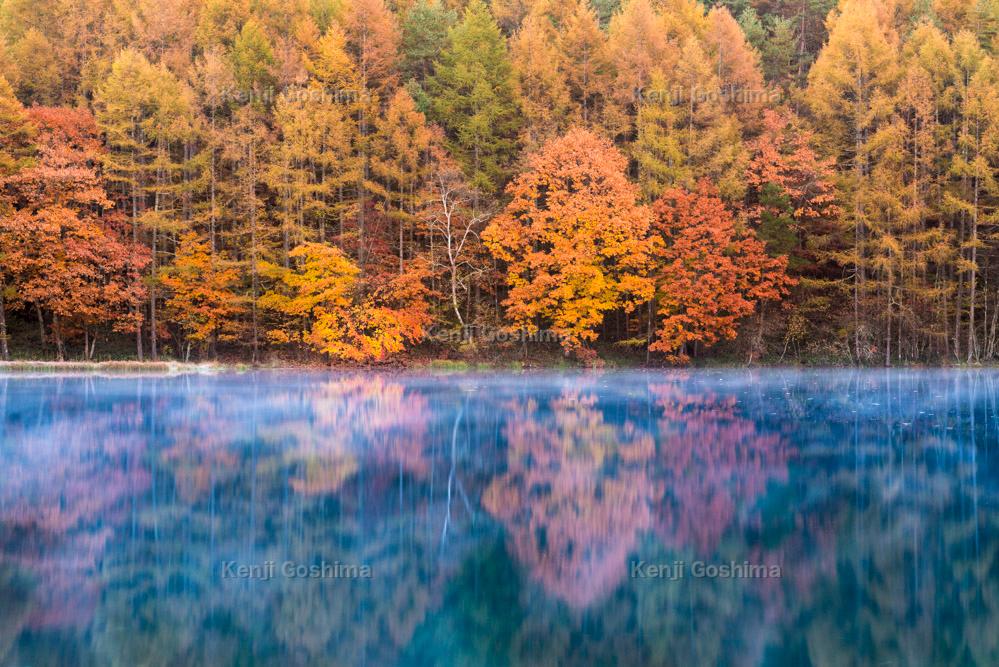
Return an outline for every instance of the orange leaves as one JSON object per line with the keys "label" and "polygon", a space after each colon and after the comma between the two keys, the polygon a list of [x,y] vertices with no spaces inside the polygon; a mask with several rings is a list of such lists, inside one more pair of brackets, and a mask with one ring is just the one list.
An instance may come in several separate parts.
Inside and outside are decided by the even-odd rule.
{"label": "orange leaves", "polygon": [[548,326],[561,337],[563,348],[585,359],[607,312],[623,309],[628,312],[656,296],[660,328],[651,349],[664,352],[671,361],[685,361],[684,346],[696,340],[708,345],[735,337],[738,320],[754,311],[758,301],[781,298],[792,282],[785,274],[787,258],[770,258],[753,231],[738,223],[710,184],[703,183],[697,193],[675,188],[667,190],[650,211],[636,204],[638,190],[624,175],[625,159],[618,151],[586,130],[573,129],[563,138],[549,142],[529,163],[529,169],[507,188],[513,200],[482,234],[494,257],[506,262],[509,291],[506,314],[515,326],[533,332]]}
{"label": "orange leaves", "polygon": [[518,327],[533,332],[546,325],[561,337],[564,350],[578,350],[597,338],[596,329],[607,312],[619,308],[630,310],[652,296],[652,283],[644,276],[648,266],[648,209],[636,204],[638,190],[625,176],[626,159],[606,141],[588,131],[576,128],[547,144],[529,160],[528,167],[506,190],[513,200],[482,234],[489,251],[508,264],[506,279],[510,289],[506,302],[508,318]]}
{"label": "orange leaves", "polygon": [[143,297],[138,275],[149,261],[147,253],[123,239],[116,228],[116,216],[104,210],[112,207],[97,167],[103,153],[93,116],[82,110],[35,108],[29,113],[38,130],[36,146],[39,158],[36,164],[7,180],[17,211],[0,219],[0,254],[4,259],[5,270],[11,273],[18,301],[34,303],[53,315],[54,333],[61,347],[62,337],[75,329],[109,321],[120,328],[131,327],[129,309]]}
{"label": "orange leaves", "polygon": [[414,263],[409,271],[393,278],[377,289],[365,295],[358,267],[337,247],[317,243],[307,243],[293,249],[289,256],[294,262],[290,270],[281,270],[271,267],[270,271],[279,274],[282,289],[269,292],[261,297],[260,306],[285,315],[285,325],[269,332],[269,338],[278,343],[299,340],[318,352],[336,360],[357,362],[378,361],[404,350],[406,345],[419,340],[430,322],[426,300],[427,291],[422,281],[426,273]]}
{"label": "orange leaves", "polygon": [[189,340],[203,345],[214,340],[223,341],[236,340],[238,333],[238,316],[242,308],[241,300],[236,291],[240,283],[240,275],[234,264],[223,257],[218,257],[209,252],[208,243],[192,231],[181,236],[175,262],[161,278],[161,282],[173,293],[166,305],[171,319],[182,327]]}
{"label": "orange leaves", "polygon": [[754,154],[745,177],[750,188],[758,191],[769,185],[777,186],[788,199],[796,222],[803,224],[825,219],[833,219],[841,212],[836,203],[834,160],[820,158],[812,147],[813,133],[802,128],[801,123],[792,113],[766,110],[763,117],[763,133],[750,147]]}
{"label": "orange leaves", "polygon": [[752,230],[739,225],[709,184],[703,183],[696,193],[680,189],[669,189],[654,206],[655,216],[653,227],[662,244],[659,248],[656,273],[659,322],[656,341],[650,346],[652,350],[664,352],[669,360],[686,361],[684,346],[695,340],[707,345],[735,337],[737,320],[753,312],[759,301],[777,299],[786,294],[792,280],[785,275],[786,257],[770,258]]}

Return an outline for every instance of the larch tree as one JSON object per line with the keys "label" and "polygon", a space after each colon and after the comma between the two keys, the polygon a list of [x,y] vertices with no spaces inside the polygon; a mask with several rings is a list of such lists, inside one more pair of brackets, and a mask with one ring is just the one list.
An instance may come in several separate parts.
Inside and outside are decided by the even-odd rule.
{"label": "larch tree", "polygon": [[898,37],[892,26],[884,23],[876,0],[846,0],[831,18],[829,39],[809,73],[806,101],[817,122],[822,125],[826,148],[849,175],[844,184],[845,213],[853,226],[852,256],[845,258],[852,271],[853,309],[853,353],[857,359],[867,358],[868,353],[862,344],[868,335],[861,320],[862,304],[866,290],[866,251],[868,226],[863,209],[864,189],[870,182],[869,176],[873,165],[871,141],[881,125],[889,120],[892,109],[891,101],[898,79]]}
{"label": "larch tree", "polygon": [[361,203],[364,192],[364,175],[363,154],[359,148],[361,141],[360,122],[369,112],[362,91],[362,85],[356,64],[348,52],[346,34],[334,23],[316,44],[313,53],[306,54],[306,67],[310,74],[309,89],[318,94],[326,111],[326,116],[331,122],[335,115],[342,113],[345,121],[338,126],[342,131],[336,131],[334,123],[330,123],[326,143],[326,155],[339,158],[322,168],[322,180],[326,187],[325,200],[334,202],[333,210],[336,215],[340,243],[345,244],[348,234],[345,222],[352,217],[356,222],[356,232],[350,232],[357,260],[363,267],[367,245],[365,223]]}
{"label": "larch tree", "polygon": [[263,26],[255,18],[251,18],[244,23],[233,43],[230,55],[235,76],[242,95],[253,98],[254,102],[259,104],[268,96],[275,83],[274,70],[275,60],[272,44]]}
{"label": "larch tree", "polygon": [[[122,52],[113,62],[110,74],[98,91],[95,101],[97,119],[109,150],[105,157],[105,169],[120,209],[127,213],[131,221],[132,241],[138,243],[143,230],[140,220],[146,209],[146,193],[155,156],[149,125],[155,112],[155,100],[151,93],[155,86],[155,70],[146,58],[136,51],[130,49]],[[140,361],[144,355],[142,329],[136,331],[136,354]]]}
{"label": "larch tree", "polygon": [[699,181],[706,178],[715,184],[723,197],[732,201],[740,199],[744,194],[743,174],[747,163],[746,147],[743,141],[742,124],[743,114],[730,113],[724,98],[721,79],[715,75],[710,61],[700,42],[691,37],[682,45],[680,62],[671,74],[672,89],[678,92],[677,107],[679,113],[676,127],[683,154],[695,181],[681,184],[691,189]]}
{"label": "larch tree", "polygon": [[265,182],[274,195],[275,215],[280,225],[281,247],[281,264],[288,269],[290,249],[308,240],[326,237],[326,228],[338,215],[336,198],[339,190],[351,176],[351,138],[356,135],[356,125],[340,105],[320,95],[313,95],[309,89],[293,88],[278,97],[273,112],[276,140],[269,147]]}
{"label": "larch tree", "polygon": [[448,43],[435,66],[435,74],[427,82],[427,90],[432,100],[431,118],[442,126],[447,134],[449,150],[461,163],[473,186],[487,194],[498,194],[506,180],[517,154],[517,141],[522,122],[517,107],[513,73],[505,41],[495,21],[481,0],[473,0],[466,8],[461,21],[449,31]]}
{"label": "larch tree", "polygon": [[743,178],[747,157],[739,120],[727,111],[720,83],[698,41],[691,37],[683,44],[681,61],[667,74],[659,70],[653,72],[649,91],[643,96],[636,119],[636,138],[631,150],[637,161],[640,184],[647,195],[653,196],[667,187],[676,185],[691,188],[705,178],[715,183],[725,198],[734,201],[743,197],[745,184]]}
{"label": "larch tree", "polygon": [[945,225],[937,222],[946,219],[945,191],[949,158],[954,148],[952,127],[956,106],[956,62],[947,38],[929,22],[922,22],[908,37],[902,51],[903,59],[895,106],[895,114],[879,157],[889,161],[886,183],[899,178],[894,196],[900,203],[900,215],[893,217],[892,246],[892,263],[895,268],[894,289],[883,289],[886,307],[876,309],[883,319],[885,362],[890,364],[892,351],[898,360],[918,357],[920,348],[933,348],[943,355],[948,344],[947,307],[949,284],[944,275],[954,263],[954,232]]}
{"label": "larch tree", "polygon": [[496,20],[499,27],[508,34],[512,34],[523,21],[531,9],[532,0],[494,0],[490,5],[490,10]]}
{"label": "larch tree", "polygon": [[563,349],[588,359],[594,356],[588,346],[599,337],[597,331],[607,313],[616,309],[632,310],[652,296],[652,282],[646,277],[649,255],[646,238],[649,224],[648,210],[637,203],[639,191],[625,176],[626,159],[617,149],[588,130],[573,128],[562,138],[552,140],[528,160],[527,169],[508,186],[509,205],[488,226],[482,236],[491,253],[506,264],[506,281],[509,288],[505,314],[514,326],[532,333],[548,327],[561,338]]}
{"label": "larch tree", "polygon": [[[963,290],[959,291],[954,328],[954,354],[969,362],[979,359],[980,351],[976,320],[978,293],[978,278],[981,271],[981,259],[989,254],[993,247],[992,238],[999,214],[999,181],[995,178],[999,165],[999,68],[991,56],[984,56],[961,88],[961,123],[958,129],[956,151],[949,174],[956,181],[947,196],[947,207],[961,220],[959,271],[963,276]],[[960,322],[966,318],[966,339],[960,340]],[[960,355],[962,343],[965,354]]]}
{"label": "larch tree", "polygon": [[[355,0],[348,4],[343,20],[347,49],[355,64],[359,87],[357,91],[358,127],[359,179],[357,191],[359,198],[357,209],[359,234],[364,237],[368,205],[367,186],[370,179],[371,155],[377,116],[382,106],[398,83],[397,65],[399,58],[400,33],[396,17],[388,8],[383,0]],[[361,269],[365,271],[368,252],[366,240],[362,239],[358,247],[358,257]]]}
{"label": "larch tree", "polygon": [[150,181],[147,187],[151,201],[140,221],[148,229],[151,255],[149,294],[150,318],[150,355],[155,360],[158,356],[159,319],[158,271],[160,266],[168,261],[166,253],[175,240],[177,233],[191,223],[191,210],[185,206],[186,191],[190,184],[184,181],[190,176],[191,156],[185,149],[191,146],[197,130],[192,91],[161,64],[154,69],[152,96],[154,108],[147,125],[147,134],[152,141],[153,159],[150,165]]}
{"label": "larch tree", "polygon": [[218,248],[222,205],[219,197],[221,172],[219,156],[224,143],[226,115],[231,106],[236,85],[235,76],[231,64],[220,47],[209,47],[193,67],[192,82],[200,103],[202,120],[200,137],[202,149],[200,155],[204,165],[204,178],[202,198],[195,206],[193,221],[206,227],[211,253],[215,253]]}
{"label": "larch tree", "polygon": [[726,112],[738,116],[744,124],[752,125],[757,123],[769,96],[760,67],[759,55],[748,42],[740,26],[725,6],[715,6],[707,13],[708,26],[704,38],[709,56],[713,60],[715,77],[717,77]]}
{"label": "larch tree", "polygon": [[10,47],[10,54],[18,72],[19,94],[26,102],[42,105],[51,105],[62,99],[62,82],[61,69],[56,48],[43,33],[31,27],[27,32]]}
{"label": "larch tree", "polygon": [[416,219],[423,179],[426,171],[426,159],[431,140],[431,133],[426,124],[424,115],[417,110],[415,102],[406,90],[398,89],[389,101],[385,110],[378,120],[372,142],[371,161],[367,188],[377,200],[382,212],[395,222],[398,232],[398,269],[400,274],[404,273],[406,255],[405,250],[405,235]]}
{"label": "larch tree", "polygon": [[401,36],[397,19],[383,0],[354,0],[347,4],[342,23],[348,49],[354,60],[362,89],[370,95],[377,94],[383,101],[398,82],[397,69]]}
{"label": "larch tree", "polygon": [[34,155],[34,147],[33,142],[35,130],[22,103],[17,99],[12,88],[6,79],[0,77],[0,176],[7,177],[32,164]]}
{"label": "larch tree", "polygon": [[608,53],[615,66],[615,75],[613,85],[613,105],[609,110],[608,129],[615,134],[630,138],[633,130],[633,122],[643,96],[653,95],[666,97],[671,91],[648,91],[654,71],[670,71],[677,63],[680,55],[677,46],[669,40],[669,34],[662,18],[654,9],[649,0],[629,0],[623,6],[621,12],[613,17],[609,26]]}
{"label": "larch tree", "polygon": [[265,191],[267,168],[266,159],[274,137],[260,118],[261,112],[252,104],[237,109],[221,155],[223,161],[231,171],[231,177],[226,184],[226,198],[233,203],[228,212],[231,219],[232,234],[239,240],[240,255],[235,258],[241,262],[250,317],[249,334],[252,359],[255,363],[259,359],[263,325],[260,314],[259,300],[264,292],[262,281],[262,264],[272,260],[274,252],[273,243],[274,229],[266,222]]}
{"label": "larch tree", "polygon": [[231,48],[241,29],[250,17],[250,4],[244,0],[204,0],[199,12],[194,34],[197,45],[206,50],[213,47]]}
{"label": "larch tree", "polygon": [[511,56],[518,97],[525,123],[522,144],[525,151],[534,151],[547,140],[564,132],[569,122],[570,95],[565,75],[564,57],[557,45],[555,28],[546,16],[538,12],[531,12],[511,40]]}
{"label": "larch tree", "polygon": [[598,17],[585,0],[577,0],[559,35],[558,47],[563,55],[562,65],[565,70],[565,81],[579,120],[584,127],[597,127],[604,123],[605,110],[611,94],[614,66],[608,51],[606,34],[600,29]]}
{"label": "larch tree", "polygon": [[666,78],[661,71],[657,70],[652,73],[651,83],[652,93],[645,96],[638,108],[636,122],[637,135],[631,153],[637,168],[637,178],[643,194],[648,201],[655,199],[667,188],[680,183],[692,182],[692,175],[679,134],[680,112],[674,103]]}
{"label": "larch tree", "polygon": [[200,0],[133,0],[129,4],[128,21],[132,32],[145,55],[153,61],[162,63],[176,74],[182,73],[189,63],[191,51],[195,43],[195,31]]}

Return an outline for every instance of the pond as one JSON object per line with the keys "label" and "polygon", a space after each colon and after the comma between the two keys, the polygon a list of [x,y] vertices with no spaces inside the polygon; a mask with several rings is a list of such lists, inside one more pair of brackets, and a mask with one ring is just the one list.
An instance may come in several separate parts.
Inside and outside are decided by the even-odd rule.
{"label": "pond", "polygon": [[999,373],[980,371],[725,370],[652,372],[469,374],[272,372],[161,376],[0,376],[0,665],[999,665]]}

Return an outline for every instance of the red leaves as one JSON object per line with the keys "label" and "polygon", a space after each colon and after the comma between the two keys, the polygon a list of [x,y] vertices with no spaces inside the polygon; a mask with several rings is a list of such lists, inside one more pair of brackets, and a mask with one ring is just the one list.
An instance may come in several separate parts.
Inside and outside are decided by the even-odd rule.
{"label": "red leaves", "polygon": [[684,346],[694,340],[708,345],[737,336],[736,323],[743,317],[752,313],[759,301],[777,299],[786,294],[792,282],[785,272],[787,261],[785,257],[770,258],[752,230],[739,225],[709,183],[702,183],[696,194],[679,188],[667,190],[654,206],[653,229],[662,242],[658,252],[656,272],[659,322],[656,341],[650,346],[652,350],[664,352],[671,361],[686,361]]}

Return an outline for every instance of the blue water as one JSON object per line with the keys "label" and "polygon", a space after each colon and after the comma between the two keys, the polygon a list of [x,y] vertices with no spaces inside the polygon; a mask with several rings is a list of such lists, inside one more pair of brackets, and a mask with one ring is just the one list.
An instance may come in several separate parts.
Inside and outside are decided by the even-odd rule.
{"label": "blue water", "polygon": [[999,665],[999,373],[964,371],[774,371],[571,374],[393,374],[260,373],[158,377],[0,376],[0,665]]}

